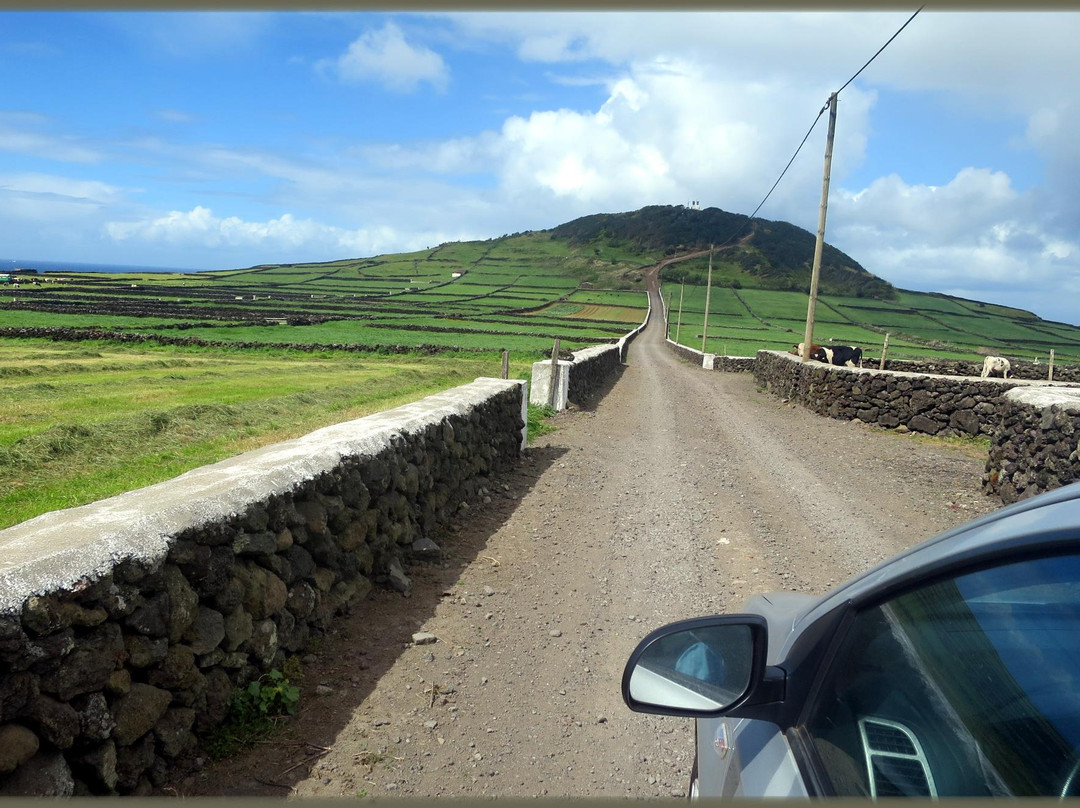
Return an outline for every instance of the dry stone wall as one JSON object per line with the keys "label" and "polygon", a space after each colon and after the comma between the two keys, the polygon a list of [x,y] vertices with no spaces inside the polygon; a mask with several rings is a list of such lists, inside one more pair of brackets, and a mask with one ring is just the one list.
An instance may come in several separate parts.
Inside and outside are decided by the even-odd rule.
{"label": "dry stone wall", "polygon": [[695,350],[675,342],[669,338],[666,342],[668,349],[678,357],[691,363],[699,367],[703,367],[704,354],[700,351]]}
{"label": "dry stone wall", "polygon": [[886,428],[944,436],[989,436],[991,443],[983,481],[984,492],[998,496],[1005,505],[1080,480],[1080,388],[1061,382],[1038,384],[1023,380],[984,379],[829,366],[814,362],[801,363],[797,357],[785,353],[762,351],[756,357],[755,377],[759,385],[778,396],[800,404],[815,412],[835,418],[855,419]]}
{"label": "dry stone wall", "polygon": [[[642,324],[612,344],[589,347],[565,354],[569,357],[558,360],[557,376],[555,380],[555,410],[563,410],[570,403],[581,405],[593,398],[609,378],[625,362],[630,342],[647,326],[651,312],[651,305]],[[535,404],[546,405],[551,404],[552,372],[551,359],[533,363],[530,401]]]}
{"label": "dry stone wall", "polygon": [[163,483],[86,506],[45,515],[0,532],[0,795],[44,796],[146,794],[198,754],[199,737],[224,719],[230,692],[297,655],[340,614],[355,607],[378,585],[409,592],[408,563],[440,556],[428,533],[484,493],[491,480],[518,458],[525,442],[525,383],[482,379],[443,394],[198,469]]}
{"label": "dry stone wall", "polygon": [[1007,504],[1080,480],[1080,390],[1052,389],[1018,389],[1011,390],[1003,396],[983,480],[985,491],[998,496]]}
{"label": "dry stone wall", "polygon": [[780,352],[762,351],[757,354],[754,373],[758,384],[776,395],[796,402],[819,414],[842,419],[856,419],[878,426],[942,436],[991,435],[996,426],[996,415],[1001,394],[1017,385],[1011,380],[953,377],[914,373],[830,366],[815,362],[801,363],[798,357]]}
{"label": "dry stone wall", "polygon": [[[885,370],[943,375],[980,377],[984,361],[942,360],[892,360],[886,359]],[[1043,361],[1036,365],[1034,362],[1010,359],[1011,372],[1010,378],[1034,381],[1049,381],[1049,365]],[[1053,381],[1060,382],[1080,383],[1080,366],[1055,364],[1053,371]],[[864,360],[864,366],[878,368],[880,359],[867,356]]]}

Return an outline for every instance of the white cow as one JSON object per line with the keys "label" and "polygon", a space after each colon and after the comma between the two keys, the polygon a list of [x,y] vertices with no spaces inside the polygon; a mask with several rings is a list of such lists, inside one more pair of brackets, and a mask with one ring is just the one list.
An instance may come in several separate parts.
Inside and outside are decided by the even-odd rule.
{"label": "white cow", "polygon": [[984,360],[983,368],[981,374],[981,378],[986,378],[993,375],[999,375],[1003,378],[1008,378],[1011,371],[1011,364],[1006,358],[993,356],[987,356]]}

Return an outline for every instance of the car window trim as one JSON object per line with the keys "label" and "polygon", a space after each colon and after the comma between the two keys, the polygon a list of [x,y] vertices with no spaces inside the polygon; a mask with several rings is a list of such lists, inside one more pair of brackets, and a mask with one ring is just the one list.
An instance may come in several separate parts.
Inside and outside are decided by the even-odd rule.
{"label": "car window trim", "polygon": [[1080,555],[1080,537],[1074,537],[1071,541],[1055,542],[1017,548],[1010,552],[1001,551],[972,560],[968,564],[958,563],[943,566],[940,573],[914,581],[908,581],[906,586],[893,585],[883,588],[879,596],[851,600],[817,619],[813,622],[835,620],[826,648],[816,663],[811,665],[813,680],[793,722],[785,731],[794,759],[810,789],[811,782],[820,797],[836,797],[837,793],[806,724],[836,663],[836,658],[859,614],[913,591],[948,580],[1009,564],[1068,555]]}

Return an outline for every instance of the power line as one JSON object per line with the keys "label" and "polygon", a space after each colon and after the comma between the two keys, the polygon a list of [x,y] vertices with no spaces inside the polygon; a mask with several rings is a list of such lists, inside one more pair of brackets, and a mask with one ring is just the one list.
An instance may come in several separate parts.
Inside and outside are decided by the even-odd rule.
{"label": "power line", "polygon": [[[739,226],[728,238],[720,243],[725,245],[732,241],[755,216],[771,195],[789,169],[829,105],[828,99],[817,115],[806,134],[783,170],[773,185],[754,211]],[[861,74],[910,23],[926,5],[922,4],[908,19],[878,50],[836,93],[836,96]]]}
{"label": "power line", "polygon": [[837,91],[837,95],[851,83],[870,63],[874,61],[877,57],[907,26],[925,6],[925,4],[917,9],[911,16],[877,52]]}
{"label": "power line", "polygon": [[773,185],[754,211],[747,217],[747,221],[742,223],[722,244],[726,244],[734,239],[746,224],[753,219],[783,178],[812,132],[828,105],[820,111],[792,156],[783,170]]}

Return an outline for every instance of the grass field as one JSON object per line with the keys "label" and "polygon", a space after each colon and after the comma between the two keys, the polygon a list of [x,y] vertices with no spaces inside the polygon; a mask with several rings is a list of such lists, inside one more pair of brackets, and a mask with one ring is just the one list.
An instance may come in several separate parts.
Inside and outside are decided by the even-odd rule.
{"label": "grass field", "polygon": [[[540,231],[482,241],[446,244],[413,253],[190,274],[123,274],[53,273],[0,290],[0,329],[66,328],[82,342],[57,342],[6,333],[0,343],[0,528],[56,508],[73,506],[165,479],[234,454],[387,408],[485,376],[500,376],[502,350],[510,351],[511,377],[527,378],[533,361],[547,357],[556,338],[568,350],[615,340],[642,323],[648,308],[642,269],[659,261],[661,253],[639,253],[607,241],[575,248]],[[857,344],[875,356],[888,333],[890,358],[940,357],[979,360],[987,351],[1020,358],[1047,358],[1053,348],[1059,363],[1080,363],[1080,327],[1038,320],[1029,312],[967,300],[900,290],[896,301],[823,295],[816,310],[815,340]],[[701,350],[719,354],[752,356],[760,349],[787,350],[804,338],[807,295],[752,287],[755,277],[717,255],[706,330],[704,285],[667,281],[662,290],[670,312],[669,337]],[[686,262],[679,277],[700,281],[708,267],[706,256]],[[164,344],[186,336],[202,346]],[[331,346],[314,352],[273,346]]]}
{"label": "grass field", "polygon": [[[19,290],[0,290],[0,327],[99,327],[122,333],[134,331],[176,336],[177,330],[194,339],[241,343],[338,344],[380,345],[412,348],[427,345],[450,349],[509,350],[528,353],[536,360],[548,354],[556,337],[570,350],[625,334],[627,322],[641,323],[648,306],[640,277],[641,266],[657,259],[653,256],[614,254],[601,260],[588,249],[575,249],[544,234],[522,234],[488,241],[450,244],[411,254],[313,264],[253,267],[249,269],[188,274],[129,274],[50,273],[38,283],[21,283]],[[589,292],[577,309],[555,309],[540,328],[521,317],[522,311],[557,305],[583,284],[599,279],[610,289],[626,285],[637,289]],[[591,331],[582,327],[583,319],[597,326]]]}
{"label": "grass field", "polygon": [[[295,437],[325,426],[397,406],[483,376],[500,376],[501,354],[375,356],[342,352],[303,353],[294,351],[129,347],[106,343],[56,343],[39,340],[0,340],[0,528],[48,511],[74,506],[173,477],[183,472],[267,444]],[[511,364],[511,377],[527,378],[532,363]]]}
{"label": "grass field", "polygon": [[[887,333],[889,337],[889,356],[896,359],[943,358],[979,360],[988,353],[1046,361],[1052,348],[1057,362],[1072,364],[1080,362],[1080,328],[1041,320],[1021,310],[930,294],[901,290],[898,301],[822,296],[815,310],[815,341],[857,345],[878,356]],[[787,350],[804,339],[808,296],[799,292],[713,287],[709,307],[707,352],[732,355],[754,355],[757,350]],[[669,338],[701,351],[705,304],[705,287],[667,283],[662,290],[670,310]]]}

